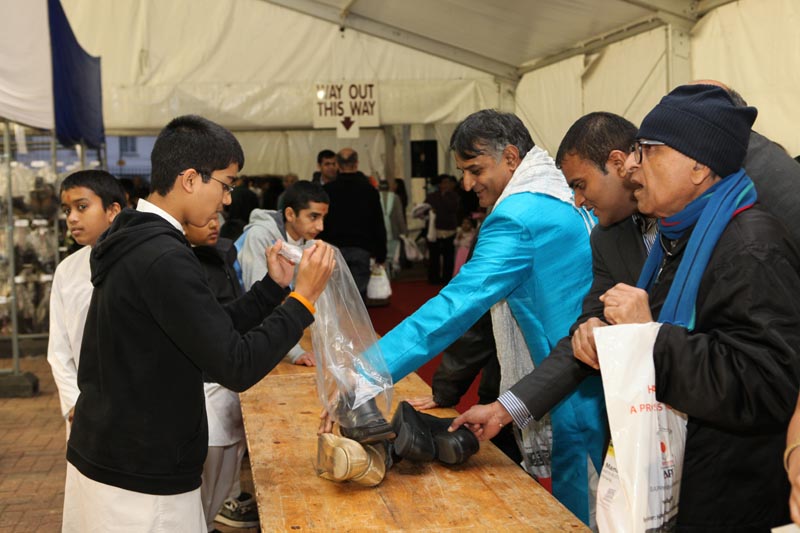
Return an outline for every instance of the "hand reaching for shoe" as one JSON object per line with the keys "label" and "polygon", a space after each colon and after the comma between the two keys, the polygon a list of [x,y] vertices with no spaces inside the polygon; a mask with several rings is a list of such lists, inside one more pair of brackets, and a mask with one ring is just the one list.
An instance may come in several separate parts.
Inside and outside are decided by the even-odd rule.
{"label": "hand reaching for shoe", "polygon": [[432,409],[440,407],[431,394],[428,396],[422,396],[414,398],[408,399],[407,402],[417,410],[425,410]]}
{"label": "hand reaching for shoe", "polygon": [[455,419],[450,426],[448,431],[452,432],[463,425],[472,431],[479,440],[488,440],[496,436],[501,430],[503,426],[512,423],[513,419],[500,402],[496,401],[486,405],[475,405]]}

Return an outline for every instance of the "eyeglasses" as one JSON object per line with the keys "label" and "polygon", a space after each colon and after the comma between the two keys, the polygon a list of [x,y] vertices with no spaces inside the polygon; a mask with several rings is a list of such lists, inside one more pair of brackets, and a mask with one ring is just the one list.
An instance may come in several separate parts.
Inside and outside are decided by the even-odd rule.
{"label": "eyeglasses", "polygon": [[223,188],[224,193],[231,194],[234,190],[234,186],[227,184],[224,182],[210,175],[208,177],[213,180],[221,184]]}
{"label": "eyeglasses", "polygon": [[638,139],[630,146],[629,151],[634,154],[636,164],[642,164],[643,151],[642,146],[663,146],[666,144],[659,141],[643,139]]}
{"label": "eyeglasses", "polygon": [[[234,190],[234,186],[228,184],[216,178],[209,174],[208,173],[207,177],[221,184],[223,188],[223,192],[231,195]],[[203,177],[205,177],[205,175],[202,171],[197,173]],[[185,173],[183,171],[177,175],[181,176]]]}

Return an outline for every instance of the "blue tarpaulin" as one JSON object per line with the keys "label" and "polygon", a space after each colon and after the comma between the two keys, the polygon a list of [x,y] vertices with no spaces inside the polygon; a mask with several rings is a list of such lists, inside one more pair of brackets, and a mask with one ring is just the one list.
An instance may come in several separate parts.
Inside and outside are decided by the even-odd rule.
{"label": "blue tarpaulin", "polygon": [[100,58],[91,56],[83,50],[74,35],[59,0],[48,0],[48,7],[52,61],[52,75],[56,137],[63,146],[71,146],[84,142],[89,148],[100,148],[105,138],[102,107],[101,70]]}

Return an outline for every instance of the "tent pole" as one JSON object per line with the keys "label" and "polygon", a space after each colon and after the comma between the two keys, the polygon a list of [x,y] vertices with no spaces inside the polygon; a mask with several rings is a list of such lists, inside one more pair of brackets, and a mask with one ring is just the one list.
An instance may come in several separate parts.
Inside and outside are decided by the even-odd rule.
{"label": "tent pole", "polygon": [[7,256],[9,264],[10,292],[9,305],[12,324],[12,333],[11,340],[12,346],[13,374],[17,376],[20,372],[17,304],[17,300],[14,244],[13,240],[14,232],[13,201],[11,156],[10,137],[10,125],[8,120],[4,120],[3,144],[4,148],[4,159],[7,175],[6,191],[7,211],[6,230]]}

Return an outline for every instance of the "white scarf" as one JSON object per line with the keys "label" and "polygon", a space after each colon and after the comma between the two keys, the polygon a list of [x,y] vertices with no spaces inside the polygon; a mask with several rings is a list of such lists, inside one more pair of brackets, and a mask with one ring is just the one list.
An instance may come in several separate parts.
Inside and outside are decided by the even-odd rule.
{"label": "white scarf", "polygon": [[[493,330],[501,372],[500,391],[504,392],[534,370],[533,360],[521,330],[506,300],[502,299],[491,307]],[[511,195],[525,192],[538,193],[550,196],[566,203],[573,207],[573,195],[563,175],[547,152],[534,146],[527,154],[496,202],[494,208]],[[528,473],[538,478],[551,478],[552,427],[548,415],[538,421],[533,421],[524,428],[515,428],[515,436],[523,457],[523,464]],[[589,234],[593,226],[593,221],[585,210],[576,208],[580,212]]]}

